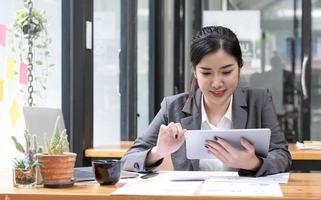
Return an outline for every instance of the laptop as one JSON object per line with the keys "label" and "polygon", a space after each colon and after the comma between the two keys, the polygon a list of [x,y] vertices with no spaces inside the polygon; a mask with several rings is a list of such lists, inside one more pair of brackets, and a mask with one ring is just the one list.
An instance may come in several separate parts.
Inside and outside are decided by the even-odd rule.
{"label": "laptop", "polygon": [[56,120],[59,115],[60,119],[59,130],[61,131],[66,128],[65,127],[65,126],[61,109],[56,108],[38,107],[23,107],[23,111],[26,127],[26,128],[29,132],[30,133],[36,135],[37,137],[38,144],[42,146],[44,151],[46,152],[47,151],[45,143],[45,139],[46,139],[50,140],[52,136]]}

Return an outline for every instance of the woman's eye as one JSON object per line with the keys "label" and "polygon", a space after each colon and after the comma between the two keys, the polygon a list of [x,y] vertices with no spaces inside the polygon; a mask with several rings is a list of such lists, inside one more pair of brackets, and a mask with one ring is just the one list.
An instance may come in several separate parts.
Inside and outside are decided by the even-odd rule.
{"label": "woman's eye", "polygon": [[225,74],[223,75],[227,75],[231,73],[233,71],[226,71],[221,73]]}
{"label": "woman's eye", "polygon": [[211,74],[207,72],[202,72],[202,75],[206,76]]}

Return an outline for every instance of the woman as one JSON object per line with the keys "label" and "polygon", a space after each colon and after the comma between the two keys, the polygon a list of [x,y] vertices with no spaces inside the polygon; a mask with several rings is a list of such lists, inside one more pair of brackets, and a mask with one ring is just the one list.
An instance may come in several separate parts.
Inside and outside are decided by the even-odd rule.
{"label": "woman", "polygon": [[[145,135],[137,139],[134,144],[123,157],[123,169],[137,172],[149,171],[160,165],[164,157],[171,155],[174,170],[238,170],[240,175],[261,176],[283,172],[288,170],[291,164],[291,159],[284,136],[280,129],[269,90],[244,88],[238,86],[240,71],[243,65],[242,54],[237,37],[230,29],[218,26],[203,27],[193,39],[190,51],[192,66],[191,88],[190,92],[164,98],[160,110],[149,126]],[[186,130],[201,129],[222,129],[271,128],[271,136],[268,156],[264,158],[256,155],[253,145],[243,138],[240,142],[245,149],[236,149],[227,142],[219,138],[215,141],[207,141],[205,145],[215,159],[190,160],[186,158],[185,140]]]}

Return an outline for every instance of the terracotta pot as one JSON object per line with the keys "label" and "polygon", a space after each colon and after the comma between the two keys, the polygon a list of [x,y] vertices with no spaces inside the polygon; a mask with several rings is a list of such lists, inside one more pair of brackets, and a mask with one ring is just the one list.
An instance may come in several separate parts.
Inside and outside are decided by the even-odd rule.
{"label": "terracotta pot", "polygon": [[43,154],[37,154],[37,158],[39,161],[41,165],[40,166],[40,172],[43,179],[44,183],[50,184],[54,184],[65,183],[70,182],[73,175],[73,171],[76,158],[76,154],[74,153],[65,152],[64,154],[58,155],[50,155],[42,153]]}

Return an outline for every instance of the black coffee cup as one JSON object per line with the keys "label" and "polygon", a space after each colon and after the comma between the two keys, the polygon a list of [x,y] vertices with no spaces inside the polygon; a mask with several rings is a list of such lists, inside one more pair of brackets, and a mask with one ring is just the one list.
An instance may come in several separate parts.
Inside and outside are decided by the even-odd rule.
{"label": "black coffee cup", "polygon": [[96,161],[92,161],[92,166],[94,173],[96,181],[102,185],[111,185],[115,184],[119,181],[121,168],[121,164],[120,160],[94,160]]}

